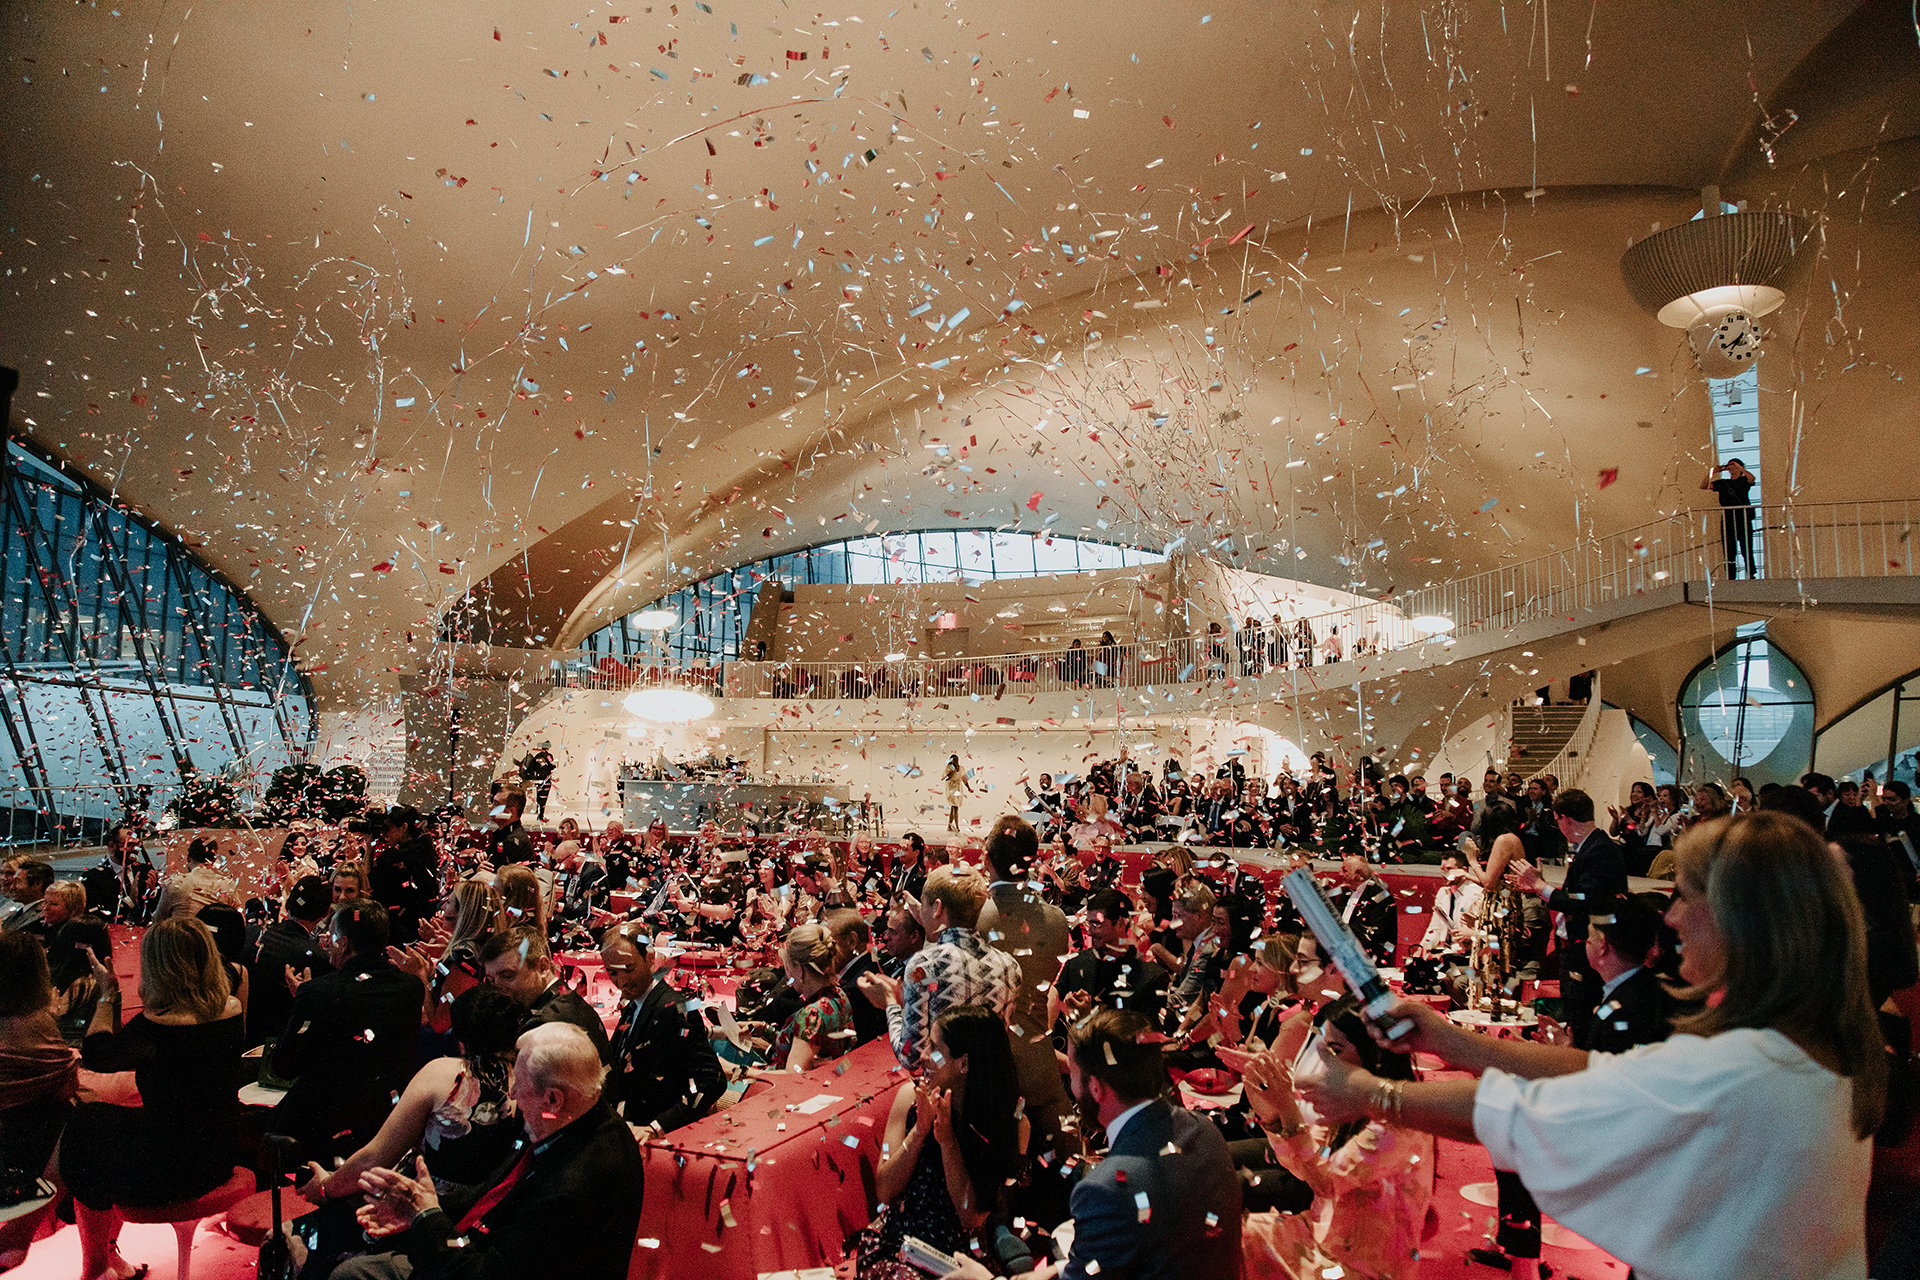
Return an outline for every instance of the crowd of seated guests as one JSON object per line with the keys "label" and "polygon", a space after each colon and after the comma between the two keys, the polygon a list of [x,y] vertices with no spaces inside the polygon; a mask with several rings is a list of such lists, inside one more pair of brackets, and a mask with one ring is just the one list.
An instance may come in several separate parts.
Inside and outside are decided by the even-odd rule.
{"label": "crowd of seated guests", "polygon": [[[1519,1275],[1538,1274],[1541,1209],[1570,1221],[1599,1155],[1565,1156],[1542,1098],[1512,1082],[1560,1078],[1608,1098],[1668,1083],[1615,1075],[1607,1055],[1662,1041],[1677,1024],[1718,1038],[1776,1027],[1849,1102],[1806,1140],[1827,1143],[1820,1203],[1865,1187],[1857,1153],[1909,1048],[1888,996],[1920,978],[1909,906],[1919,865],[1908,795],[1890,784],[1875,814],[1828,779],[1695,798],[1670,814],[1650,788],[1605,816],[1583,792],[1489,772],[1477,802],[1464,778],[1431,804],[1409,778],[1359,790],[1396,817],[1380,843],[1350,845],[1324,883],[1335,912],[1380,960],[1394,956],[1400,911],[1378,872],[1415,815],[1451,835],[1419,956],[1445,968],[1499,917],[1515,930],[1534,974],[1559,977],[1562,1009],[1522,1051],[1409,1011],[1413,1043],[1481,1081],[1421,1081],[1403,1044],[1381,1046],[1287,900],[1234,860],[1167,844],[1133,884],[1107,849],[1067,843],[1068,798],[995,823],[977,867],[917,840],[883,854],[862,841],[768,850],[711,832],[687,849],[613,830],[537,845],[519,822],[525,801],[503,794],[484,831],[429,835],[410,811],[369,818],[361,844],[302,845],[262,883],[237,884],[207,846],[173,880],[143,887],[139,1011],[125,1018],[107,922],[42,861],[12,860],[0,940],[0,1158],[54,1179],[79,1226],[84,1280],[130,1280],[139,1268],[118,1250],[121,1210],[179,1201],[222,1184],[268,1133],[292,1139],[311,1212],[293,1230],[305,1280],[505,1276],[540,1269],[611,1280],[626,1273],[642,1202],[641,1146],[725,1106],[759,1075],[808,1070],[870,1043],[908,1073],[887,1114],[869,1227],[847,1245],[857,1275],[901,1277],[907,1236],[960,1257],[958,1275],[1018,1274],[1059,1244],[1068,1276],[1413,1276],[1434,1185],[1433,1133],[1484,1141],[1518,1169],[1499,1173],[1499,1230],[1475,1256]],[[1089,770],[1089,795],[1126,819],[1177,794],[1121,761]],[[688,949],[710,951],[744,973],[731,1020],[674,971]],[[1830,1007],[1800,1023],[1781,1011],[1759,970],[1783,964],[1823,975]],[[1626,892],[1636,847],[1670,853],[1677,900],[1669,910]],[[1608,1246],[1649,1275],[1673,1274],[1664,1236],[1635,1229]],[[135,1074],[140,1105],[78,1099],[79,1068]],[[285,1091],[277,1107],[243,1112],[236,1094],[246,1048],[261,1049],[260,1079]],[[619,997],[605,1014],[586,1000],[572,971],[587,942]],[[1229,770],[1197,788],[1212,824],[1251,790]],[[0,1228],[0,1265],[18,1261],[36,1238],[32,1217]],[[1850,1258],[1856,1242],[1838,1227],[1806,1256]],[[1787,897],[1746,900],[1727,877],[1735,873]],[[1766,1076],[1769,1106],[1807,1084]],[[1174,1085],[1222,1104],[1188,1112]],[[1736,1067],[1723,1105],[1748,1106]],[[1739,1168],[1756,1158],[1744,1148],[1714,1149]],[[1567,862],[1562,884],[1539,874],[1551,860]],[[1588,1133],[1596,1149],[1635,1134]]]}

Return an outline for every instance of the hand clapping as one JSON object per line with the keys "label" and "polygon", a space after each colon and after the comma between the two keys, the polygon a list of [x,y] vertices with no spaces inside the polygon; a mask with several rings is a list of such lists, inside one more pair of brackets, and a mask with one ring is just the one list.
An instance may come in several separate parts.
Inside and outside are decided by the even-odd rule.
{"label": "hand clapping", "polygon": [[423,1214],[439,1207],[436,1191],[423,1157],[415,1156],[415,1177],[409,1177],[394,1170],[376,1167],[368,1170],[361,1176],[360,1185],[368,1201],[356,1211],[356,1219],[368,1235],[378,1238],[395,1235],[407,1229]]}

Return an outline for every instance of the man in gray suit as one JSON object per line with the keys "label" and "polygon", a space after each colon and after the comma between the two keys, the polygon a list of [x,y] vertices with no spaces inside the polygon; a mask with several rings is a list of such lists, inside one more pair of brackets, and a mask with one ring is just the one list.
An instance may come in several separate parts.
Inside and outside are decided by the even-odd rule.
{"label": "man in gray suit", "polygon": [[1008,815],[997,821],[986,842],[985,857],[992,877],[987,904],[983,906],[976,929],[990,946],[1015,958],[1023,978],[1008,1022],[1027,1117],[1035,1127],[1034,1147],[1053,1150],[1060,1169],[1068,1158],[1082,1153],[1079,1136],[1063,1123],[1069,1106],[1050,1036],[1049,995],[1069,947],[1069,927],[1062,909],[1046,901],[1031,881],[1039,840],[1035,828],[1018,816]]}

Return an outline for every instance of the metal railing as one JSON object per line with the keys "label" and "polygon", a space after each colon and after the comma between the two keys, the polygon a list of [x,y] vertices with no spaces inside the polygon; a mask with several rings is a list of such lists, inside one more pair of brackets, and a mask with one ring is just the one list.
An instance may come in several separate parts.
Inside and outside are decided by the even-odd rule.
{"label": "metal railing", "polygon": [[[1227,686],[1285,671],[1343,663],[1508,631],[1531,623],[1559,620],[1685,582],[1723,583],[1728,579],[1721,507],[1685,512],[1460,579],[1414,589],[1378,603],[1331,610],[1257,628],[1091,647],[930,659],[811,662],[733,661],[722,667],[676,669],[653,664],[629,666],[604,658],[590,671],[568,662],[561,684],[614,691],[660,684],[691,686],[733,698],[912,698],[1054,692],[1214,681]],[[1769,579],[1918,577],[1910,546],[1920,498],[1819,504],[1760,504],[1748,509],[1756,559]]]}
{"label": "metal railing", "polygon": [[1598,735],[1602,706],[1598,675],[1596,672],[1589,696],[1579,723],[1565,745],[1546,765],[1532,772],[1550,774],[1559,779],[1563,788],[1579,787],[1584,779],[1587,763]]}

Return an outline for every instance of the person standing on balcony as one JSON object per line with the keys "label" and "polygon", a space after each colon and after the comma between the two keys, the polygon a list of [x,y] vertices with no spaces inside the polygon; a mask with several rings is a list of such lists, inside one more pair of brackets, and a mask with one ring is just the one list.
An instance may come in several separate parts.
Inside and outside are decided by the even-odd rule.
{"label": "person standing on balcony", "polygon": [[1753,516],[1751,492],[1757,480],[1745,467],[1741,459],[1735,458],[1724,464],[1709,469],[1699,485],[1700,489],[1714,491],[1722,509],[1723,547],[1727,579],[1735,578],[1737,561],[1744,554],[1748,579],[1756,576],[1753,546]]}

